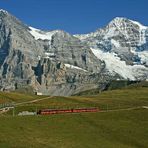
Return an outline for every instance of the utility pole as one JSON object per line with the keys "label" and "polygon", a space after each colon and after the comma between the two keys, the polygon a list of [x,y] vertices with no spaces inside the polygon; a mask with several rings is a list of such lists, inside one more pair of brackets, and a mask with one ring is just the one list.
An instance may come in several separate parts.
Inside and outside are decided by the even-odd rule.
{"label": "utility pole", "polygon": [[38,111],[37,107],[36,105],[36,116]]}
{"label": "utility pole", "polygon": [[13,116],[15,116],[15,106],[13,109]]}
{"label": "utility pole", "polygon": [[107,105],[107,112],[108,110],[108,103]]}

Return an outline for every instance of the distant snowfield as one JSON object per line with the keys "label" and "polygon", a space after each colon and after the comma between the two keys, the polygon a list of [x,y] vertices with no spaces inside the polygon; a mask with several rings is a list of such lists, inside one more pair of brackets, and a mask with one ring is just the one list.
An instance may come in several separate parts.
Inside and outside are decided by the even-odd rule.
{"label": "distant snowfield", "polygon": [[148,74],[148,68],[144,67],[146,66],[140,65],[136,65],[130,66],[132,65],[126,65],[125,61],[121,61],[121,59],[114,53],[104,52],[98,49],[95,49],[91,48],[91,49],[95,56],[105,62],[106,66],[106,67],[112,74],[116,73],[122,76],[123,78],[132,80],[136,80],[136,78],[142,76],[144,74]]}

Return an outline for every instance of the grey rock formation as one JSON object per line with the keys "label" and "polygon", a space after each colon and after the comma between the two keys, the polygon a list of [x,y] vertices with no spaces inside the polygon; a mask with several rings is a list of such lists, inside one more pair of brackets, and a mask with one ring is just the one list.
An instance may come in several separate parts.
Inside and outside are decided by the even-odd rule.
{"label": "grey rock formation", "polygon": [[70,95],[82,91],[89,89],[96,88],[101,86],[99,82],[107,81],[106,76],[101,75],[104,68],[104,63],[96,57],[94,55],[88,46],[89,45],[84,44],[77,38],[63,31],[58,30],[56,31],[49,31],[47,32],[39,30],[34,29],[25,25],[12,15],[5,11],[1,10],[0,13],[0,58],[1,56],[0,65],[0,86],[1,90],[13,90],[18,89],[22,87],[31,86],[34,91],[42,92],[43,94],[54,95]]}

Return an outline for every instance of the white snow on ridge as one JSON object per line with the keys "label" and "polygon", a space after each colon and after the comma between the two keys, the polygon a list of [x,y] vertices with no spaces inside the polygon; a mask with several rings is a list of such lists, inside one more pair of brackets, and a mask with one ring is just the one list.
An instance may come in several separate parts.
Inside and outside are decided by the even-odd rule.
{"label": "white snow on ridge", "polygon": [[68,64],[63,64],[67,67],[73,69],[83,70],[83,71],[87,72],[87,70],[80,68],[80,67]]}
{"label": "white snow on ridge", "polygon": [[30,31],[28,32],[30,32],[32,36],[34,36],[36,40],[40,39],[43,40],[47,40],[51,41],[53,35],[58,32],[58,30],[47,32],[42,31],[38,29],[31,27],[29,27]]}
{"label": "white snow on ridge", "polygon": [[146,42],[146,36],[145,38],[146,29],[148,29],[148,27],[147,27],[136,21],[129,20],[133,23],[136,24],[139,28],[139,38],[140,36],[139,41],[139,45],[145,44]]}
{"label": "white snow on ridge", "polygon": [[130,20],[130,21],[139,26],[140,30],[147,29],[148,27],[147,27],[136,21]]}
{"label": "white snow on ridge", "polygon": [[0,12],[3,12],[7,14],[8,12],[6,10],[0,9]]}
{"label": "white snow on ridge", "polygon": [[95,37],[99,35],[97,34],[101,32],[95,31],[97,32],[93,32],[85,34],[78,34],[72,35],[75,37],[81,40],[84,40],[90,37]]}
{"label": "white snow on ridge", "polygon": [[81,34],[83,35],[75,34],[77,35],[72,35],[75,37],[81,40],[84,40],[90,36],[90,34]]}
{"label": "white snow on ridge", "polygon": [[121,61],[121,59],[114,53],[110,53],[108,52],[106,53],[98,49],[95,49],[91,48],[91,49],[95,56],[103,61],[105,61],[106,65],[106,67],[110,72],[114,74],[115,73],[116,73],[122,76],[123,78],[132,80],[136,80],[136,78],[142,76],[144,73],[144,71],[147,71],[148,74],[148,70],[145,66],[141,65],[136,65],[130,66],[132,65],[126,65],[125,61]]}

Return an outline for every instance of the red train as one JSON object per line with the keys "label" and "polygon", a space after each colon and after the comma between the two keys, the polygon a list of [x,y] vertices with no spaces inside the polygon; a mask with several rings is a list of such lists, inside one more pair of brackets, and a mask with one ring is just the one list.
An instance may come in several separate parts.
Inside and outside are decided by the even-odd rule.
{"label": "red train", "polygon": [[100,110],[97,108],[79,108],[77,109],[45,109],[39,110],[37,114],[42,115],[47,115],[56,114],[69,113],[73,113],[88,112],[97,112]]}

